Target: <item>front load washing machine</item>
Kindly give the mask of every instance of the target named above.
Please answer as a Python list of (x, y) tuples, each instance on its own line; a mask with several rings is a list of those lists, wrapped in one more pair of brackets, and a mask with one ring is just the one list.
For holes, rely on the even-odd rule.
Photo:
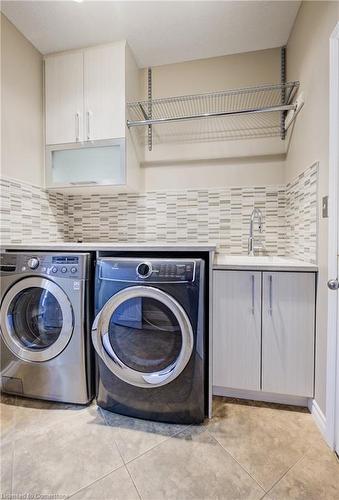
[(3, 392), (34, 398), (73, 403), (86, 404), (93, 398), (94, 387), (91, 369), (90, 314), (89, 280), (90, 254), (34, 253), (1, 253), (0, 273), (1, 297), (0, 317), (1, 339), (1, 388)]
[(204, 261), (199, 259), (148, 259), (103, 257), (98, 259), (96, 265), (95, 303), (96, 315), (92, 330), (92, 339), (98, 358), (97, 404), (106, 410), (140, 418), (179, 423), (201, 423), (206, 415), (206, 370), (204, 300)]

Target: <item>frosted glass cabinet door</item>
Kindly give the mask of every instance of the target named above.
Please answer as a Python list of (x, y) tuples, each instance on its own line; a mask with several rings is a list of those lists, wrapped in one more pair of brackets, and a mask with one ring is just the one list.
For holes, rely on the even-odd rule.
[(100, 146), (90, 147), (85, 146), (55, 149), (47, 152), (47, 187), (55, 187), (81, 185), (121, 185), (125, 183), (125, 166), (124, 139), (114, 141), (116, 144), (108, 144)]
[(309, 397), (313, 397), (314, 363), (315, 300), (315, 273), (279, 272), (263, 272), (263, 300), (262, 359), (262, 390), (267, 392)]
[(213, 387), (219, 387), (249, 390), (260, 390), (260, 365), (261, 343), (261, 272), (218, 270), (213, 272)]

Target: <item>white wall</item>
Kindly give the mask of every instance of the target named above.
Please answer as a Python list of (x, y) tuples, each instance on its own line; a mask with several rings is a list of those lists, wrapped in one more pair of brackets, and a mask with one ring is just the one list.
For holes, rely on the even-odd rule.
[(42, 56), (14, 26), (1, 13), (1, 146), (1, 171), (2, 175), (41, 186), (43, 182), (43, 91), (42, 68)]
[[(260, 84), (268, 84), (279, 83), (280, 75), (280, 49), (269, 49), (259, 51), (237, 54), (173, 64), (157, 66), (152, 68), (152, 78), (153, 86), (152, 93), (154, 98), (174, 96), (195, 93), (219, 91), (223, 90)], [(140, 71), (142, 95), (147, 96), (147, 68)]]
[(179, 162), (176, 163), (152, 164), (142, 167), (144, 179), (145, 190), (149, 191), (156, 190), (164, 190), (210, 188), (232, 186), (259, 186), (284, 185), (284, 156), (268, 157), (237, 158), (233, 158), (226, 160), (195, 161), (183, 163)]
[[(329, 38), (338, 19), (339, 9), (337, 2), (303, 2), (296, 19), (287, 47), (287, 75), (289, 80), (300, 80), (302, 89), (305, 94), (305, 105), (298, 117), (291, 135), (286, 160), (286, 181), (290, 180), (315, 162), (319, 160), (319, 213), (321, 214), (321, 198), (328, 194), (329, 122)], [(320, 217), (318, 234), (319, 276), (317, 315), (316, 379), (315, 386), (316, 401), (325, 414), (326, 408), (325, 400), (326, 394), (326, 347), (327, 313), (327, 289), (328, 227), (327, 220)]]
[[(146, 163), (143, 167), (145, 190), (188, 188), (200, 188), (239, 185), (270, 185), (283, 183), (284, 171), (283, 157), (285, 150), (285, 143), (278, 138), (261, 139), (205, 143), (194, 142), (182, 144), (171, 143), (167, 144), (155, 144), (151, 153), (146, 150)], [(156, 98), (224, 90), (260, 84), (280, 83), (280, 49), (270, 49), (261, 51), (232, 55), (168, 65), (164, 65), (152, 68), (153, 97)], [(147, 97), (147, 69), (140, 71), (141, 96)], [(179, 130), (179, 124), (172, 125), (174, 131)], [(188, 121), (187, 127), (199, 127)]]
[[(42, 59), (40, 54), (2, 14), (1, 18), (2, 36), (1, 58), (2, 78), (2, 175), (43, 186), (43, 112)], [(156, 155), (150, 154), (147, 158), (149, 163), (142, 168), (145, 190), (210, 187), (233, 185), (269, 185), (283, 183), (283, 157), (284, 145), (279, 139), (257, 139), (253, 141), (231, 141), (225, 144), (221, 142), (209, 145), (193, 143), (184, 145), (184, 150), (177, 154), (178, 148), (172, 144), (159, 145)], [(161, 66), (153, 68), (153, 96), (158, 97), (220, 90), (265, 83), (275, 83), (279, 81), (280, 69), (280, 49), (267, 50)], [(140, 70), (140, 84), (142, 96), (146, 91), (146, 70)]]

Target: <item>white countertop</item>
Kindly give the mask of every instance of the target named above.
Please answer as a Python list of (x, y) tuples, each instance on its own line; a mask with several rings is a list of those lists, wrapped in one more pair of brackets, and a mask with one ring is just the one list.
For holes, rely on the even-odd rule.
[(202, 252), (214, 252), (216, 248), (216, 245), (206, 244), (187, 243), (183, 244), (151, 242), (145, 243), (131, 243), (87, 242), (80, 243), (74, 242), (57, 242), (55, 243), (42, 243), (26, 244), (28, 243), (2, 245), (3, 250), (34, 251), (42, 251), (46, 250), (63, 251), (118, 251), (179, 251), (187, 252), (191, 251)]
[(241, 269), (283, 271), (295, 271), (316, 272), (318, 269), (317, 265), (291, 258), (270, 256), (231, 256), (223, 254), (215, 254), (213, 269), (237, 270)]
[[(58, 252), (69, 251), (129, 251), (145, 251), (149, 252), (156, 251), (177, 251), (187, 252), (191, 251), (202, 252), (215, 252), (217, 246), (209, 244), (185, 243), (186, 244), (164, 243), (155, 242), (153, 243), (120, 243), (98, 242), (85, 242), (81, 243), (73, 242), (58, 242), (56, 243), (42, 243), (26, 244), (28, 243), (2, 245), (2, 249), (7, 250), (30, 251), (49, 251), (53, 250)], [(243, 269), (260, 270), (305, 271), (314, 272), (318, 270), (317, 265), (291, 258), (270, 256), (236, 256), (216, 253), (214, 259), (213, 269)]]

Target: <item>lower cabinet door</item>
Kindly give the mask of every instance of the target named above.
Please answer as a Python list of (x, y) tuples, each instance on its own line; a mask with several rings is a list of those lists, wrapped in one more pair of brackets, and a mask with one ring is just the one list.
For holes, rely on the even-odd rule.
[(315, 273), (263, 272), (262, 356), (262, 391), (308, 397), (313, 397), (314, 371), (314, 342), (315, 320)]
[(234, 388), (248, 390), (260, 390), (260, 366), (261, 344), (261, 272), (216, 270), (213, 275), (213, 385), (217, 387)]

